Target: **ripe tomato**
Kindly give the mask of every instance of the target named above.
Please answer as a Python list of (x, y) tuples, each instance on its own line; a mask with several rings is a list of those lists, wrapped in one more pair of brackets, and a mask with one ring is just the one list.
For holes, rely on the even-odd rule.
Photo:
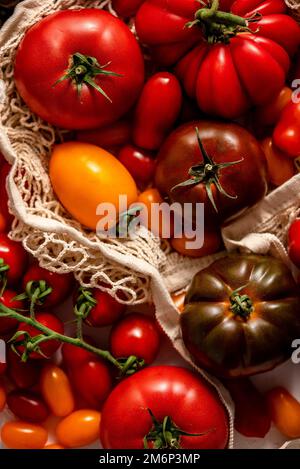
[(126, 145), (130, 142), (131, 138), (132, 130), (132, 125), (128, 117), (125, 119), (123, 119), (116, 122), (107, 126), (97, 129), (81, 131), (77, 132), (76, 136), (76, 140), (80, 142), (88, 143), (93, 144), (108, 150), (112, 148), (121, 146)]
[(288, 238), (288, 246), (289, 256), (292, 262), (299, 268), (300, 268), (300, 219), (296, 219), (291, 225), (289, 229)]
[[(173, 233), (173, 219), (170, 220), (169, 213), (169, 209), (168, 204), (164, 201), (156, 188), (150, 188), (141, 193), (138, 198), (138, 205), (142, 204), (144, 207), (140, 214), (141, 224), (147, 228), (156, 236), (163, 238), (168, 238), (172, 237)], [(160, 213), (157, 213), (157, 210), (153, 210), (155, 206), (161, 208)]]
[(26, 252), (20, 243), (10, 240), (6, 234), (0, 232), (0, 259), (3, 259), (4, 263), (8, 265), (9, 269), (6, 273), (7, 279), (9, 285), (16, 285), (22, 277), (27, 266), (28, 260), (28, 256)]
[(38, 362), (29, 359), (26, 363), (22, 362), (20, 357), (9, 348), (7, 355), (8, 368), (8, 372), (9, 376), (18, 389), (27, 389), (32, 387), (38, 384), (40, 376), (40, 367)]
[(289, 438), (300, 438), (300, 404), (287, 390), (282, 387), (277, 387), (268, 392), (266, 396), (267, 403), (272, 420), (280, 432)]
[[(52, 314), (44, 312), (42, 313), (37, 313), (35, 316), (37, 321), (43, 325), (54, 331), (58, 333), (63, 334), (64, 330), (64, 326), (61, 320)], [(61, 344), (59, 341), (52, 339), (45, 342), (41, 343), (40, 348), (42, 355), (37, 352), (32, 352), (29, 357), (33, 359), (37, 359), (50, 358), (57, 351)], [(36, 328), (25, 323), (19, 323), (18, 331), (28, 332), (32, 338), (42, 333)], [(21, 345), (17, 347), (18, 353), (23, 353), (25, 350), (25, 346)], [(17, 339), (20, 341), (24, 338), (22, 336)]]
[(74, 399), (69, 379), (62, 369), (53, 364), (47, 364), (42, 371), (40, 383), (41, 390), (43, 397), (53, 414), (58, 417), (64, 417), (73, 412), (75, 405)]
[(4, 363), (0, 362), (0, 376), (4, 374), (7, 368), (7, 367), (6, 363)]
[(293, 158), (294, 158), (300, 155), (300, 103), (296, 103), (290, 102), (285, 108), (278, 123), (277, 124), (274, 130), (273, 137), (274, 141), (278, 148)]
[(220, 231), (218, 228), (210, 229), (205, 229), (204, 238), (204, 243), (202, 247), (198, 248), (189, 248), (187, 243), (195, 241), (195, 236), (193, 238), (185, 236), (184, 234), (180, 237), (171, 239), (171, 243), (172, 248), (180, 254), (186, 256), (197, 258), (210, 255), (215, 253), (221, 250), (222, 244), (222, 239)]
[[(100, 218), (97, 214), (97, 208), (100, 203), (111, 203), (119, 212), (120, 206), (119, 195), (127, 195), (128, 207), (137, 200), (137, 190), (136, 185), (132, 177), (124, 166), (112, 155), (104, 150), (93, 145), (75, 142), (69, 142), (55, 146), (50, 163), (50, 177), (54, 190), (60, 201), (75, 219), (90, 229), (95, 230), (98, 222)], [(72, 163), (72, 170), (70, 173), (70, 160)], [(112, 220), (115, 225), (116, 220)]]
[(15, 63), (15, 80), (18, 91), (31, 110), (51, 124), (67, 129), (87, 129), (99, 127), (116, 121), (131, 108), (139, 94), (144, 80), (144, 68), (142, 54), (135, 37), (124, 23), (106, 11), (95, 9), (82, 9), (80, 10), (63, 10), (48, 16), (29, 29), (19, 47)]
[(70, 370), (70, 379), (75, 390), (84, 401), (88, 407), (95, 409), (100, 409), (108, 396), (112, 388), (112, 378), (110, 370), (108, 366), (105, 362), (97, 360), (90, 361), (83, 363), (79, 366)]
[(14, 449), (42, 449), (45, 445), (48, 438), (48, 434), (46, 430), (41, 426), (21, 421), (11, 421), (4, 424), (1, 429), (1, 439), (3, 443), (7, 448)]
[(8, 407), (13, 414), (18, 418), (25, 421), (37, 423), (45, 421), (49, 415), (49, 411), (47, 407), (43, 401), (40, 396), (32, 392), (26, 391), (21, 391), (17, 390), (9, 393), (7, 397), (7, 403)]
[(0, 410), (1, 412), (4, 408), (6, 404), (6, 392), (3, 386), (0, 386)]
[(159, 72), (150, 77), (146, 83), (140, 96), (136, 107), (133, 131), (133, 140), (136, 145), (147, 150), (157, 150), (161, 145), (166, 136), (173, 126), (179, 115), (182, 104), (182, 93), (180, 85), (176, 77), (170, 73), (166, 72)]
[(100, 413), (94, 410), (79, 410), (74, 412), (60, 421), (56, 428), (56, 435), (58, 442), (62, 444), (66, 448), (77, 448), (89, 445), (91, 444), (99, 438), (99, 429), (101, 417)]
[(280, 91), (272, 100), (265, 105), (256, 109), (255, 118), (256, 122), (260, 125), (269, 126), (275, 125), (278, 121), (284, 109), (291, 100), (292, 96), (292, 91), (290, 87), (284, 86)]
[(46, 445), (43, 449), (48, 450), (60, 450), (65, 449), (62, 445), (56, 444), (48, 444), (50, 445)]
[(112, 328), (109, 340), (111, 353), (116, 358), (127, 358), (130, 356), (135, 356), (139, 359), (143, 359), (147, 365), (151, 364), (155, 359), (158, 353), (160, 344), (160, 335), (156, 321), (152, 318), (139, 313), (131, 313), (126, 316)]
[(118, 14), (118, 15), (123, 17), (125, 18), (129, 18), (132, 16), (134, 16), (141, 5), (144, 1), (145, 0), (112, 0), (112, 4), (113, 8)]
[[(147, 368), (122, 381), (112, 392), (105, 404), (102, 413), (102, 419), (100, 429), (100, 438), (104, 449), (142, 449), (144, 445), (144, 439), (148, 438), (148, 447), (157, 447), (165, 449), (174, 449), (179, 447), (183, 449), (220, 449), (226, 447), (228, 438), (228, 421), (226, 412), (214, 390), (198, 376), (187, 369), (169, 366), (158, 366)], [(155, 442), (149, 438), (154, 430), (154, 426), (158, 433)], [(148, 409), (152, 412), (157, 422), (155, 426)], [(179, 430), (192, 434), (193, 436), (181, 435)]]
[[(234, 13), (240, 16), (237, 26), (237, 20), (219, 10), (214, 12), (202, 7), (194, 0), (145, 0), (138, 12), (136, 18), (136, 29), (141, 42), (149, 46), (155, 60), (163, 65), (171, 65), (177, 62), (176, 72), (189, 96), (196, 98), (199, 106), (204, 112), (232, 119), (241, 115), (253, 105), (260, 105), (269, 101), (284, 85), (286, 75), (289, 68), (289, 57), (287, 52), (294, 54), (300, 43), (300, 30), (298, 24), (289, 15), (281, 14), (285, 7), (284, 0), (279, 0), (273, 5), (263, 1), (254, 3), (237, 0), (232, 7)], [(258, 22), (248, 22), (247, 17), (259, 10), (262, 16)], [(249, 33), (248, 27), (254, 28), (258, 33)], [(219, 27), (214, 27), (217, 21)], [(278, 15), (278, 2), (280, 7)]]
[[(63, 360), (64, 365), (69, 369), (76, 367), (80, 367), (82, 363), (84, 363), (90, 360), (95, 360), (95, 354), (77, 346), (68, 343), (64, 343), (61, 349)], [(94, 341), (89, 337), (84, 337), (84, 339), (88, 344), (94, 345)]]
[(296, 169), (293, 160), (289, 156), (278, 149), (274, 143), (272, 138), (268, 137), (261, 142), (261, 144), (266, 158), (268, 169), (268, 176), (270, 181), (273, 185), (278, 186), (282, 185), (296, 174)]
[(74, 278), (72, 274), (59, 274), (48, 270), (41, 267), (36, 263), (30, 266), (27, 270), (23, 278), (22, 282), (24, 290), (26, 289), (26, 285), (30, 282), (34, 282), (45, 281), (48, 287), (51, 287), (52, 289), (51, 293), (44, 299), (42, 305), (40, 305), (40, 308), (49, 307), (55, 306), (63, 302), (69, 295), (72, 289), (74, 282)]
[(127, 169), (134, 179), (138, 186), (142, 189), (146, 187), (152, 180), (154, 176), (155, 172), (155, 161), (152, 154), (149, 153), (131, 145), (127, 145), (121, 149), (118, 156), (119, 160)]
[(109, 326), (115, 323), (124, 313), (126, 309), (126, 305), (119, 302), (113, 297), (106, 292), (102, 291), (98, 289), (92, 289), (92, 295), (97, 303), (91, 310), (88, 316), (85, 321), (89, 326), (96, 327), (104, 327)]
[[(24, 309), (24, 305), (22, 301), (14, 300), (14, 299), (17, 295), (18, 294), (14, 291), (6, 289), (0, 298), (0, 303), (9, 308), (16, 309)], [(4, 335), (11, 332), (16, 328), (18, 327), (19, 323), (17, 320), (10, 318), (0, 317), (0, 335)]]
[(1, 223), (2, 223), (1, 227), (1, 231), (9, 231), (10, 227), (13, 220), (13, 216), (9, 213), (8, 206), (8, 196), (6, 188), (6, 180), (11, 168), (11, 166), (6, 162), (4, 162), (0, 169), (0, 205)]

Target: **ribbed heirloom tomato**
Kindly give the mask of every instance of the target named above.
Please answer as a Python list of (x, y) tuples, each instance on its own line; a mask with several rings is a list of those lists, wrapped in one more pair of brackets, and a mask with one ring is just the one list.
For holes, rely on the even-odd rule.
[(31, 110), (50, 123), (63, 128), (74, 129), (94, 128), (114, 122), (129, 110), (138, 96), (144, 80), (144, 69), (143, 58), (138, 43), (126, 24), (107, 12), (99, 9), (89, 9), (73, 10), (69, 9), (57, 12), (47, 17), (29, 29), (18, 49), (15, 64), (15, 80), (19, 92)]

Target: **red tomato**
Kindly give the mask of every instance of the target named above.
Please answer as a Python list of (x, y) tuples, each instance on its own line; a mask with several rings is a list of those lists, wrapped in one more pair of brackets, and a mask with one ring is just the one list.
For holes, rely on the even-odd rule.
[[(58, 333), (63, 334), (64, 330), (64, 326), (61, 320), (52, 314), (47, 313), (43, 313), (45, 312), (36, 314), (36, 320), (43, 325), (54, 331)], [(36, 352), (30, 353), (30, 358), (34, 359), (38, 359), (49, 358), (57, 351), (61, 344), (58, 340), (51, 339), (41, 344), (40, 348), (43, 355)], [(18, 329), (20, 331), (28, 332), (32, 338), (33, 337), (42, 334), (39, 330), (25, 323), (20, 323)], [(25, 346), (21, 345), (17, 347), (18, 352), (22, 354), (25, 350)], [(22, 336), (18, 338), (18, 341), (22, 340)]]
[(180, 254), (186, 256), (197, 258), (210, 255), (220, 251), (223, 244), (220, 229), (215, 227), (205, 229), (204, 238), (204, 243), (202, 247), (198, 248), (192, 248), (188, 247), (188, 243), (195, 242), (196, 234), (194, 238), (190, 236), (188, 239), (184, 234), (180, 237), (171, 239), (171, 243), (172, 248)]
[(126, 119), (117, 121), (117, 122), (104, 127), (98, 129), (79, 131), (76, 135), (76, 140), (81, 142), (88, 143), (96, 145), (105, 149), (110, 149), (116, 147), (125, 145), (129, 143), (131, 139), (132, 125), (128, 117)]
[(0, 376), (4, 374), (7, 368), (7, 364), (5, 363), (0, 362)]
[(34, 386), (39, 382), (40, 372), (40, 367), (38, 363), (29, 359), (26, 363), (22, 362), (20, 357), (9, 348), (7, 355), (8, 368), (8, 372), (9, 376), (15, 385), (20, 389), (26, 389), (30, 388)]
[(112, 4), (113, 8), (118, 14), (120, 16), (125, 17), (123, 18), (128, 18), (135, 15), (137, 11), (141, 5), (144, 1), (145, 0), (112, 0)]
[(291, 225), (289, 229), (288, 238), (288, 248), (289, 256), (292, 262), (299, 268), (300, 268), (300, 219), (296, 219)]
[(2, 216), (3, 220), (2, 221), (2, 230), (0, 231), (8, 231), (10, 227), (13, 220), (13, 216), (9, 213), (8, 206), (8, 196), (6, 188), (6, 180), (8, 175), (11, 168), (11, 166), (6, 162), (4, 162), (1, 167), (0, 170), (0, 212)]
[(83, 129), (96, 128), (116, 121), (130, 109), (139, 95), (144, 79), (144, 64), (140, 48), (134, 36), (126, 25), (108, 12), (98, 9), (83, 9), (79, 10), (63, 10), (48, 16), (29, 29), (19, 47), (15, 63), (15, 80), (18, 91), (31, 110), (50, 123), (63, 128), (74, 129)]
[(226, 381), (225, 385), (229, 390), (235, 405), (235, 419), (234, 424), (237, 431), (243, 435), (250, 438), (264, 438), (270, 429), (271, 425), (271, 420), (267, 408), (266, 402), (263, 395), (259, 393), (250, 380), (246, 378), (242, 378), (240, 379), (234, 379)]
[(275, 128), (273, 136), (274, 141), (278, 148), (293, 158), (300, 156), (300, 103), (297, 104), (292, 102), (286, 106), (276, 127)]
[(69, 295), (73, 287), (74, 279), (72, 274), (60, 274), (53, 272), (47, 270), (41, 267), (37, 264), (32, 264), (28, 269), (25, 274), (23, 278), (23, 286), (24, 291), (28, 282), (38, 282), (42, 280), (46, 282), (47, 286), (52, 288), (52, 292), (44, 299), (41, 307), (50, 307), (55, 306), (63, 302)]
[(75, 391), (84, 401), (87, 406), (93, 409), (98, 409), (102, 407), (103, 403), (108, 396), (112, 388), (112, 378), (110, 370), (108, 366), (105, 362), (97, 360), (90, 361), (83, 363), (78, 367), (74, 367), (70, 372), (70, 379)]
[(152, 181), (155, 173), (155, 161), (153, 158), (152, 154), (148, 153), (131, 145), (127, 145), (121, 149), (118, 156), (121, 163), (125, 166), (132, 176), (136, 182), (139, 187), (143, 189)]
[(259, 125), (270, 126), (275, 125), (278, 121), (280, 117), (283, 110), (291, 100), (292, 96), (292, 90), (285, 86), (271, 101), (264, 106), (257, 109), (255, 115), (255, 120)]
[[(6, 404), (6, 392), (4, 387), (2, 386), (0, 386), (0, 410), (1, 412), (4, 408)], [(0, 373), (1, 375), (1, 371)]]
[(92, 294), (93, 298), (95, 299), (97, 303), (91, 310), (85, 322), (90, 326), (95, 327), (104, 327), (112, 325), (115, 322), (123, 315), (126, 309), (126, 305), (119, 302), (114, 298), (106, 292), (102, 291), (98, 289), (93, 289)]
[[(77, 346), (68, 343), (64, 343), (61, 350), (64, 364), (66, 365), (66, 367), (71, 369), (75, 367), (80, 367), (84, 363), (91, 360), (95, 360), (96, 357), (95, 354)], [(93, 340), (89, 337), (84, 337), (85, 341), (93, 346)]]
[[(14, 299), (17, 295), (17, 293), (11, 290), (5, 290), (0, 298), (0, 303), (9, 308), (16, 309), (24, 309), (24, 305), (22, 301), (14, 300)], [(10, 318), (0, 317), (0, 335), (4, 335), (11, 332), (15, 327), (16, 329), (19, 323), (17, 320)]]
[(15, 285), (22, 277), (27, 266), (28, 258), (27, 254), (20, 243), (10, 240), (6, 234), (0, 232), (0, 259), (3, 259), (4, 263), (8, 265), (9, 269), (6, 273), (7, 279), (9, 285)]
[[(156, 427), (158, 433), (156, 442), (163, 448), (202, 449), (220, 449), (226, 447), (228, 439), (228, 421), (226, 412), (214, 390), (198, 376), (187, 369), (169, 366), (158, 366), (147, 368), (122, 381), (112, 392), (105, 404), (102, 413), (102, 420), (100, 430), (100, 438), (104, 449), (142, 449), (144, 445), (144, 438), (149, 438), (147, 446), (152, 447), (156, 444), (150, 440), (150, 434), (154, 429), (154, 423), (148, 411), (149, 408), (157, 421)], [(167, 441), (163, 429), (163, 422), (167, 427), (167, 433), (172, 439)], [(194, 436), (178, 435), (178, 429)]]
[[(136, 29), (141, 42), (149, 46), (156, 61), (164, 65), (171, 65), (177, 62), (176, 72), (189, 96), (197, 99), (200, 109), (207, 113), (231, 119), (241, 116), (253, 105), (261, 105), (269, 101), (283, 87), (290, 62), (287, 52), (294, 53), (300, 43), (300, 30), (298, 25), (289, 15), (277, 14), (276, 4), (270, 6), (258, 23), (249, 23), (258, 30), (257, 34), (241, 32), (241, 27), (223, 15), (221, 11), (215, 12), (220, 27), (214, 29), (214, 16), (206, 16), (206, 20), (201, 19), (207, 11), (194, 0), (171, 1), (167, 0), (146, 0), (138, 11), (136, 19)], [(259, 2), (252, 2), (249, 12), (247, 2), (237, 0), (234, 5), (234, 12), (246, 17), (256, 11)], [(241, 16), (240, 23), (246, 32), (248, 27), (246, 19)], [(285, 8), (284, 1), (279, 0), (281, 6)], [(244, 12), (241, 8), (246, 5)], [(189, 23), (191, 27), (185, 26)]]
[(160, 146), (168, 133), (170, 131), (179, 115), (182, 103), (182, 93), (180, 85), (176, 77), (170, 73), (166, 72), (159, 72), (152, 76), (146, 83), (141, 94), (136, 108), (133, 132), (133, 140), (136, 145), (147, 150), (157, 150)]
[(49, 414), (49, 411), (46, 405), (43, 401), (40, 396), (32, 392), (24, 391), (13, 391), (8, 394), (7, 399), (7, 404), (10, 411), (18, 418), (25, 421), (37, 423), (45, 421)]
[(276, 186), (279, 186), (283, 184), (295, 175), (296, 171), (296, 168), (292, 159), (288, 155), (284, 153), (275, 146), (272, 138), (266, 137), (261, 143), (262, 148), (264, 152), (266, 158), (268, 169), (268, 176), (271, 183)]
[(160, 336), (156, 321), (152, 318), (139, 313), (131, 313), (123, 318), (120, 322), (115, 325), (112, 330), (110, 336), (110, 348), (112, 355), (116, 358), (127, 358), (130, 356), (135, 356), (139, 359), (143, 359), (147, 365), (151, 364), (155, 359), (158, 353), (160, 344)]

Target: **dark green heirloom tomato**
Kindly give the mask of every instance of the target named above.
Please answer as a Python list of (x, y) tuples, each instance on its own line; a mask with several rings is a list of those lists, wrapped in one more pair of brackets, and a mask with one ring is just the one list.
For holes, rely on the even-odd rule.
[(299, 291), (290, 271), (282, 261), (268, 256), (234, 254), (221, 259), (196, 274), (186, 296), (184, 310), (180, 318), (182, 333), (185, 345), (197, 364), (217, 375), (225, 377), (245, 376), (267, 371), (284, 361), (290, 356), (292, 340), (300, 337), (300, 300)]

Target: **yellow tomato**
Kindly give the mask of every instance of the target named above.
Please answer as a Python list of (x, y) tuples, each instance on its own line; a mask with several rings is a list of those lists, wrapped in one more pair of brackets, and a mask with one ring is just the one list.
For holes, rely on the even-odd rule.
[(67, 211), (77, 220), (83, 225), (90, 229), (95, 230), (100, 217), (96, 213), (98, 205), (102, 203), (111, 203), (116, 209), (117, 213), (122, 210), (119, 204), (119, 195), (127, 195), (128, 206), (137, 201), (137, 187), (132, 177), (125, 167), (111, 154), (97, 146), (85, 143), (75, 142), (69, 142), (56, 145), (53, 151), (50, 162), (50, 177), (53, 188), (58, 198)]
[(44, 449), (49, 450), (55, 450), (64, 449), (64, 447), (62, 445), (58, 444), (48, 444), (50, 445), (46, 445), (44, 448)]
[[(141, 223), (154, 233), (154, 235), (163, 238), (163, 228), (165, 224), (167, 231), (170, 230), (171, 237), (173, 233), (173, 220), (170, 220), (168, 214), (168, 209), (165, 213), (165, 208), (168, 208), (168, 204), (164, 202), (157, 189), (153, 188), (150, 188), (141, 193), (138, 198), (138, 203), (143, 205), (146, 207), (141, 212), (140, 217)], [(154, 204), (161, 207), (161, 211), (155, 216), (156, 211), (153, 211)]]
[(67, 448), (76, 448), (86, 446), (91, 444), (99, 438), (99, 430), (101, 417), (100, 413), (94, 410), (85, 410), (79, 410), (74, 412), (60, 422), (56, 429), (56, 436), (61, 445)]
[(74, 410), (75, 404), (70, 382), (67, 376), (62, 369), (53, 364), (49, 364), (44, 367), (41, 376), (41, 391), (44, 399), (55, 416), (60, 417), (64, 417), (70, 414)]
[(300, 402), (295, 399), (285, 388), (277, 387), (268, 392), (266, 396), (266, 400), (272, 420), (280, 432), (288, 438), (300, 438)]
[(29, 423), (21, 421), (11, 421), (4, 424), (1, 430), (1, 439), (4, 444), (7, 448), (16, 449), (42, 449), (45, 445), (47, 441), (48, 437), (48, 433), (43, 427)]

